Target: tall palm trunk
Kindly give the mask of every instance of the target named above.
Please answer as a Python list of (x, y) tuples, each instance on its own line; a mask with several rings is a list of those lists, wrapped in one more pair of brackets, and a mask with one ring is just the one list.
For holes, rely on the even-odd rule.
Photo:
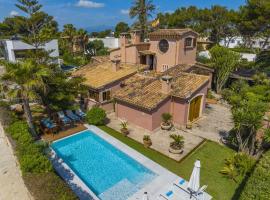
[(23, 97), (24, 115), (25, 113), (26, 120), (29, 127), (32, 135), (35, 136), (37, 135), (36, 132), (33, 122), (33, 119), (32, 114), (30, 109), (29, 100), (27, 97)]

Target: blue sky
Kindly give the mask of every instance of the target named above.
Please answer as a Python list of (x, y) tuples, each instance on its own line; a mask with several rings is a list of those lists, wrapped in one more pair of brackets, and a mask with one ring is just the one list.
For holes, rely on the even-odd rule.
[[(102, 26), (106, 27), (113, 26), (120, 21), (124, 21), (128, 23), (132, 23), (128, 16), (128, 9), (131, 5), (133, 0), (39, 0), (43, 6), (43, 10), (56, 18), (61, 28), (62, 24), (70, 23), (74, 24), (77, 28), (84, 28)], [(245, 3), (245, 0), (153, 0), (154, 4), (158, 7), (156, 13), (161, 12), (169, 12), (173, 11), (179, 7), (186, 6), (195, 5), (202, 8), (205, 7), (211, 7), (211, 5), (218, 4), (229, 8), (236, 9), (241, 5)], [(0, 0), (0, 22), (7, 16), (21, 14), (19, 10), (14, 5), (18, 0)]]

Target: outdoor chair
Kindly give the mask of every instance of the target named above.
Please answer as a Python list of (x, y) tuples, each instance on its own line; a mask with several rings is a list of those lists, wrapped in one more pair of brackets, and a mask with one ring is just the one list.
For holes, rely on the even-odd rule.
[(41, 127), (43, 131), (43, 132), (47, 133), (46, 132), (52, 133), (56, 133), (57, 131), (57, 127), (56, 123), (54, 123), (51, 119), (47, 118), (45, 118), (40, 121)]
[(57, 111), (57, 115), (59, 119), (63, 124), (65, 126), (66, 125), (70, 125), (72, 122), (72, 120), (66, 116), (65, 115), (63, 111), (59, 111), (58, 113)]
[(86, 115), (81, 109), (78, 109), (73, 112), (82, 119), (83, 119), (87, 116)]
[(80, 117), (76, 115), (70, 110), (66, 110), (66, 113), (67, 117), (76, 122), (76, 121), (80, 121), (82, 119)]

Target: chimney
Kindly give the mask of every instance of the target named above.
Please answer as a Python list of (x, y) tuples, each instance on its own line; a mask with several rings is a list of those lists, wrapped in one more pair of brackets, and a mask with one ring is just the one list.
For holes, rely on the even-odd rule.
[(164, 94), (169, 94), (171, 92), (172, 86), (172, 76), (166, 75), (164, 77), (163, 75), (161, 79), (162, 81), (162, 91), (160, 91)]
[(128, 34), (126, 33), (121, 33), (120, 36), (120, 48), (121, 58), (121, 62), (126, 63), (126, 46), (128, 43), (128, 36), (127, 38)]
[(112, 71), (116, 72), (117, 71), (120, 69), (120, 60), (113, 60), (111, 61), (112, 63)]
[(131, 43), (133, 44), (137, 44), (141, 42), (141, 31), (137, 30), (134, 30), (130, 32), (131, 36)]

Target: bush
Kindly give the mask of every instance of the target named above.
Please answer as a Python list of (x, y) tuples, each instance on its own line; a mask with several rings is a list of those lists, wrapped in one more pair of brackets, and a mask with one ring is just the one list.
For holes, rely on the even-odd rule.
[(248, 179), (242, 192), (239, 199), (242, 200), (266, 200), (270, 199), (270, 189), (269, 191), (270, 183), (270, 150), (263, 155)]
[(98, 107), (94, 107), (92, 108), (87, 112), (86, 117), (86, 121), (90, 124), (100, 126), (100, 125), (104, 125), (106, 116), (106, 113), (104, 109)]
[(225, 159), (225, 165), (223, 169), (219, 172), (221, 173), (225, 176), (235, 181), (236, 183), (238, 178), (242, 179), (242, 178), (250, 173), (253, 166), (254, 166), (255, 160), (251, 157), (244, 153), (235, 153), (233, 157)]
[(52, 166), (50, 162), (47, 157), (43, 154), (44, 149), (40, 146), (35, 144), (29, 132), (27, 123), (26, 123), (22, 121), (17, 121), (13, 123), (6, 129), (6, 130), (16, 142), (16, 152), (18, 159), (20, 163), (20, 167), (22, 171), (23, 174), (28, 173), (40, 173), (49, 172), (53, 170)]

